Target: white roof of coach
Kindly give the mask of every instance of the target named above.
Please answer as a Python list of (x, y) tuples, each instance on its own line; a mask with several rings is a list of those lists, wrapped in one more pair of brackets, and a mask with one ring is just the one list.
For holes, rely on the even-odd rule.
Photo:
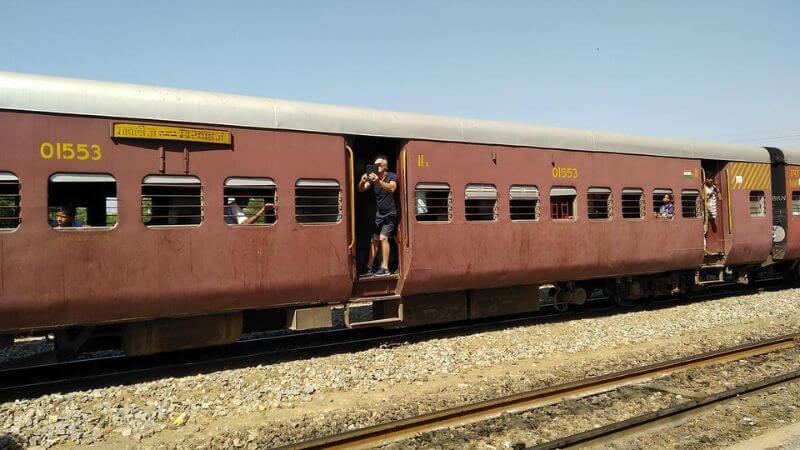
[(781, 150), (784, 156), (784, 159), (787, 164), (800, 165), (800, 148), (786, 148), (780, 147)]
[(375, 110), (168, 88), (3, 72), (0, 72), (0, 109), (32, 111), (120, 118), (305, 131), (326, 133), (519, 146), (675, 157), (760, 162), (770, 162), (767, 151), (757, 146), (741, 146), (531, 125)]

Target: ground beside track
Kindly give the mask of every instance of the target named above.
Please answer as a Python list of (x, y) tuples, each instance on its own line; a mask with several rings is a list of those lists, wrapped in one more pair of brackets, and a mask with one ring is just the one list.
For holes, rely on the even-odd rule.
[(99, 448), (130, 448), (267, 447), (360, 427), (434, 410), (679, 357), (793, 332), (800, 332), (800, 290), (794, 289), (699, 302), (651, 311), (624, 312), (604, 317), (527, 326), (311, 359), (105, 389), (0, 404), (0, 436), (28, 445), (67, 448), (93, 445)]
[[(600, 394), (567, 401), (517, 414), (507, 414), (497, 418), (461, 427), (434, 431), (384, 447), (409, 449), (428, 448), (469, 448), (506, 448), (518, 442), (528, 447), (625, 420), (646, 413), (680, 404), (705, 395), (718, 393), (765, 379), (800, 370), (800, 349), (795, 348), (677, 373), (660, 379), (624, 387)], [(633, 436), (595, 444), (601, 448), (622, 449), (671, 448), (722, 448), (751, 437), (800, 421), (800, 383), (795, 382), (769, 388), (751, 397), (745, 396), (662, 426)]]

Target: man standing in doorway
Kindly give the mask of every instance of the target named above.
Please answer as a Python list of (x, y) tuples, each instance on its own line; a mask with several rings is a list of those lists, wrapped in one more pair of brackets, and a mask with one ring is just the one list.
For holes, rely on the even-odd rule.
[[(390, 248), (389, 239), (394, 236), (397, 226), (397, 215), (394, 197), (394, 193), (397, 188), (397, 174), (388, 171), (388, 161), (386, 156), (378, 155), (374, 162), (376, 173), (366, 173), (361, 177), (358, 187), (359, 192), (364, 192), (371, 187), (375, 196), (377, 207), (375, 222), (375, 229), (372, 238), (369, 257), (366, 271), (359, 276), (372, 276), (380, 277), (390, 275), (388, 267)], [(373, 266), (379, 244), (381, 249), (381, 268), (373, 273)]]

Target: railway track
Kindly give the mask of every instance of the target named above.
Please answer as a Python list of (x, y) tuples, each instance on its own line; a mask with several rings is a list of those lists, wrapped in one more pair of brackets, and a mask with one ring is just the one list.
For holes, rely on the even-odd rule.
[[(282, 447), (283, 450), (336, 449), (369, 448), (409, 438), (419, 433), (429, 432), (444, 428), (460, 426), (496, 418), (502, 414), (515, 413), (612, 390), (623, 386), (663, 377), (681, 371), (719, 364), (796, 347), (800, 338), (800, 334), (792, 334), (771, 339), (636, 368), (583, 380), (461, 406), (423, 415), (377, 425), (340, 434), (323, 437)], [(800, 377), (800, 372), (792, 372), (694, 400), (627, 420), (532, 447), (536, 449), (553, 449), (588, 443), (604, 438), (610, 440), (622, 433), (638, 428), (658, 425), (659, 421), (669, 420), (679, 414), (685, 414), (743, 394), (759, 390)]]
[[(474, 321), (397, 330), (365, 329), (335, 329), (259, 338), (217, 348), (192, 350), (143, 357), (129, 358), (121, 355), (0, 369), (0, 401), (28, 398), (51, 393), (61, 393), (148, 381), (168, 376), (182, 376), (205, 373), (257, 364), (264, 364), (341, 352), (362, 350), (380, 345), (495, 330), (515, 326), (540, 324), (557, 321), (596, 317), (620, 312), (620, 307), (595, 305), (563, 311), (511, 317), (502, 319), (492, 318)], [(651, 310), (693, 302), (783, 288), (783, 283), (742, 290), (716, 292), (678, 298), (664, 298), (624, 309), (628, 311)]]

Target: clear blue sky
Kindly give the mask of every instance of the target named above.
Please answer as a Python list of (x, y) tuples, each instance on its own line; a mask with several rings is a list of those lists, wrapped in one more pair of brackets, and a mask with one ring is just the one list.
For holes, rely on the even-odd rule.
[(741, 143), (800, 146), (800, 1), (416, 1), (79, 1), (0, 0), (0, 70), (159, 85), (385, 109)]

